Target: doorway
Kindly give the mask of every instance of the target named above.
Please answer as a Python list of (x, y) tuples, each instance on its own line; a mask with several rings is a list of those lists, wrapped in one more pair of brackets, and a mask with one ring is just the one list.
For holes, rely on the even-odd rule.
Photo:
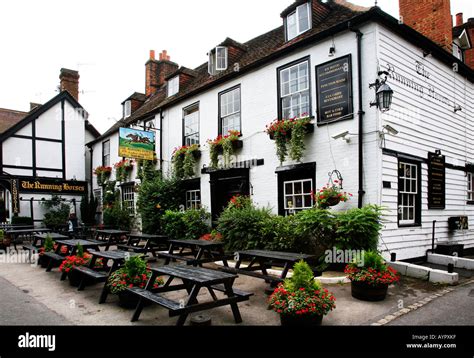
[(234, 169), (224, 170), (212, 173), (210, 182), (211, 186), (211, 203), (212, 219), (214, 223), (233, 197), (237, 195), (244, 196), (250, 196), (249, 168), (245, 168), (243, 169)]

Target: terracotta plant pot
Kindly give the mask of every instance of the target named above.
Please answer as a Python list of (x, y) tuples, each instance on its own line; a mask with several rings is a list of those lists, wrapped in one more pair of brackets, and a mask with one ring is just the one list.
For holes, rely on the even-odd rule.
[(288, 315), (280, 315), (280, 319), (282, 327), (283, 326), (321, 326), (323, 318), (323, 316), (307, 315), (296, 316)]
[(367, 301), (371, 301), (373, 302), (378, 301), (382, 301), (386, 298), (388, 290), (388, 284), (385, 285), (375, 286), (370, 285), (364, 282), (360, 282), (352, 281), (351, 286), (352, 297), (360, 300)]

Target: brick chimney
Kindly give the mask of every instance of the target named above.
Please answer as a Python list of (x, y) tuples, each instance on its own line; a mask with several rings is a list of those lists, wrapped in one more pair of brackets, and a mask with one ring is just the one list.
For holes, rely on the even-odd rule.
[(452, 18), (451, 13), (450, 0), (399, 0), (400, 14), (403, 23), (413, 28), (436, 43), (450, 52), (452, 51), (452, 44), (453, 40), (452, 29)]
[(455, 25), (456, 27), (461, 26), (464, 24), (463, 17), (463, 13), (459, 13), (457, 14), (456, 15), (456, 25)]
[(151, 49), (150, 54), (150, 58), (146, 64), (146, 96), (149, 97), (156, 93), (165, 83), (165, 78), (169, 75), (176, 71), (180, 67), (175, 62), (170, 61), (170, 57), (164, 49), (159, 55), (159, 60), (155, 60), (155, 51)]
[(80, 77), (78, 72), (73, 70), (62, 68), (60, 72), (60, 91), (68, 91), (78, 102), (79, 90), (79, 79)]
[[(472, 69), (474, 69), (474, 43), (472, 43), (471, 44), (472, 48), (465, 51), (465, 63)], [(469, 18), (465, 26), (466, 30), (470, 37), (471, 41), (472, 42), (474, 41), (474, 18)]]

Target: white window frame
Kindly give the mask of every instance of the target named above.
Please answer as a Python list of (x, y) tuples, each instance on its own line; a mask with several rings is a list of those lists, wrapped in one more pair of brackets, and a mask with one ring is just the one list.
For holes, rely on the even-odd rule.
[[(295, 212), (303, 210), (307, 210), (314, 207), (314, 200), (312, 196), (313, 188), (313, 179), (309, 178), (310, 179), (304, 179), (285, 181), (283, 183), (284, 207), (285, 212), (291, 212), (291, 211)], [(294, 199), (297, 197), (301, 197), (303, 206), (301, 207), (295, 207), (296, 200)], [(311, 196), (311, 206), (305, 206), (305, 196)], [(295, 192), (295, 184), (301, 184), (302, 192), (297, 194)], [(304, 190), (304, 184), (308, 182), (310, 183), (310, 191), (306, 193)], [(292, 185), (292, 193), (287, 193), (287, 187), (288, 183)], [(289, 207), (287, 198), (292, 197), (292, 202), (293, 206)]]
[(127, 118), (131, 116), (131, 101), (129, 100), (124, 103), (124, 118)]
[(474, 174), (469, 172), (468, 174), (467, 172), (467, 200), (471, 202), (474, 202)]
[[(201, 190), (189, 190), (187, 191), (186, 192), (186, 209), (190, 210), (199, 209), (201, 208)], [(198, 194), (200, 195), (198, 197), (197, 193)]]
[(168, 97), (170, 97), (178, 93), (179, 91), (179, 76), (175, 76), (168, 81), (167, 88), (167, 93)]
[(122, 208), (128, 211), (129, 215), (131, 216), (135, 216), (135, 189), (134, 185), (124, 185), (126, 186), (122, 186)]
[[(400, 169), (405, 168), (403, 171), (405, 175), (401, 176), (399, 174), (399, 183), (402, 179), (405, 185), (403, 186), (405, 187), (403, 191), (399, 189), (399, 203), (398, 216), (400, 225), (411, 225), (416, 224), (417, 202), (418, 191), (420, 176), (419, 178), (420, 173), (418, 173), (418, 165), (412, 163), (406, 162), (399, 162)], [(413, 211), (413, 219), (410, 219), (410, 209), (414, 210)], [(407, 168), (411, 168), (410, 175), (411, 176), (407, 176)], [(407, 216), (404, 215), (404, 211), (405, 207), (407, 210)], [(413, 185), (414, 183), (415, 190), (413, 190)]]
[[(227, 135), (229, 130), (236, 130), (240, 132), (242, 131), (241, 104), (242, 100), (241, 95), (242, 95), (240, 86), (234, 88), (219, 94), (219, 104), (220, 108), (219, 110), (221, 133), (223, 136)], [(237, 128), (233, 127), (231, 128), (228, 126), (224, 128), (224, 120), (234, 116), (235, 118), (238, 113), (239, 127)], [(239, 99), (238, 101), (234, 98), (237, 91), (239, 92)], [(228, 109), (229, 104), (232, 107), (229, 112)], [(229, 102), (224, 102), (224, 98), (226, 101), (229, 97)]]
[[(199, 103), (188, 107), (183, 110), (183, 125), (184, 129), (183, 134), (183, 145), (188, 146), (195, 144), (199, 144), (200, 142), (199, 137), (200, 139), (200, 112)], [(197, 131), (187, 134), (187, 130), (186, 123), (187, 120), (197, 121)], [(192, 142), (190, 138), (197, 135), (197, 142)]]
[(209, 53), (208, 69), (208, 73), (211, 75), (215, 75), (216, 72), (215, 68), (216, 68), (215, 60), (216, 60), (212, 50)]
[[(310, 74), (309, 61), (305, 60), (296, 64), (280, 70), (279, 72), (280, 80), (280, 87), (279, 91), (281, 107), (281, 113), (282, 119), (286, 119), (293, 117), (298, 117), (305, 113), (303, 109), (303, 103), (306, 104), (308, 115), (311, 108)], [(306, 86), (299, 88), (304, 82), (300, 80), (305, 77), (300, 75), (300, 66), (306, 66)], [(298, 113), (296, 113), (291, 109), (295, 106), (293, 103), (294, 96), (296, 96), (299, 95)], [(292, 92), (291, 85), (292, 81), (297, 81), (298, 90)], [(297, 68), (297, 79), (292, 79), (291, 75), (294, 68)], [(289, 97), (290, 99), (290, 107), (284, 107), (284, 100)], [(308, 102), (302, 102), (302, 97), (307, 93)], [(283, 77), (285, 73), (288, 73), (288, 81), (284, 81)], [(290, 110), (289, 115), (285, 117), (284, 112), (289, 109)], [(288, 89), (286, 94), (285, 87), (288, 84)]]
[[(102, 143), (102, 152), (103, 150), (102, 157), (102, 165), (106, 167), (109, 167), (110, 165), (110, 157), (111, 159), (110, 150), (110, 140), (107, 140)], [(106, 149), (107, 147), (107, 151), (106, 153)], [(107, 161), (106, 159), (107, 157)]]
[[(224, 46), (217, 46), (215, 50), (215, 61), (216, 71), (223, 71), (227, 70), (228, 66), (228, 48)], [(220, 66), (220, 63), (222, 59), (224, 61), (223, 66)], [(223, 57), (221, 52), (220, 56), (219, 53), (221, 51), (223, 50)]]
[[(311, 21), (311, 8), (309, 2), (308, 2), (297, 7), (296, 10), (289, 14), (286, 18), (286, 31), (287, 41), (289, 41), (297, 37), (303, 33), (310, 30), (312, 26)], [(300, 20), (301, 17), (300, 12), (304, 9), (304, 7), (307, 12), (307, 14), (308, 28), (304, 29), (300, 29), (301, 25)], [(296, 31), (294, 34), (290, 34), (289, 29), (289, 21), (291, 16), (295, 16), (295, 21)]]

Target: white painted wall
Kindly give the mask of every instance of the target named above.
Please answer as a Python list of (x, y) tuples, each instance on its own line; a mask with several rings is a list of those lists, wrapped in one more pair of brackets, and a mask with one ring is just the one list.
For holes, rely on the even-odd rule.
[[(440, 149), (445, 156), (447, 163), (463, 166), (468, 162), (474, 162), (473, 118), (474, 110), (473, 96), (474, 85), (431, 56), (423, 57), (422, 50), (378, 25), (379, 48), (378, 55), (380, 66), (386, 70), (388, 62), (394, 65), (397, 72), (427, 88), (432, 85), (437, 93), (462, 106), (463, 111), (454, 113), (453, 107), (430, 98), (426, 89), (423, 94), (392, 79), (388, 82), (394, 91), (393, 108), (381, 116), (382, 124), (389, 124), (400, 132), (397, 136), (386, 136), (385, 148), (390, 149), (428, 159), (428, 153)], [(467, 183), (464, 171), (446, 169), (446, 210), (428, 210), (428, 184), (427, 180), (428, 168), (426, 164), (422, 165), (423, 176), (422, 189), (422, 226), (414, 228), (399, 228), (397, 224), (398, 184), (397, 158), (383, 155), (383, 180), (391, 182), (392, 189), (383, 189), (382, 204), (390, 210), (386, 218), (388, 221), (383, 232), (383, 241), (389, 250), (397, 253), (399, 259), (424, 256), (427, 249), (431, 248), (432, 226), (433, 220), (437, 220), (437, 240), (463, 243), (468, 247), (474, 247), (474, 230), (448, 232), (448, 218), (452, 216), (468, 215), (472, 225), (474, 218), (474, 206), (466, 204), (467, 196)], [(415, 62), (420, 61), (431, 75), (429, 79), (417, 74)]]

